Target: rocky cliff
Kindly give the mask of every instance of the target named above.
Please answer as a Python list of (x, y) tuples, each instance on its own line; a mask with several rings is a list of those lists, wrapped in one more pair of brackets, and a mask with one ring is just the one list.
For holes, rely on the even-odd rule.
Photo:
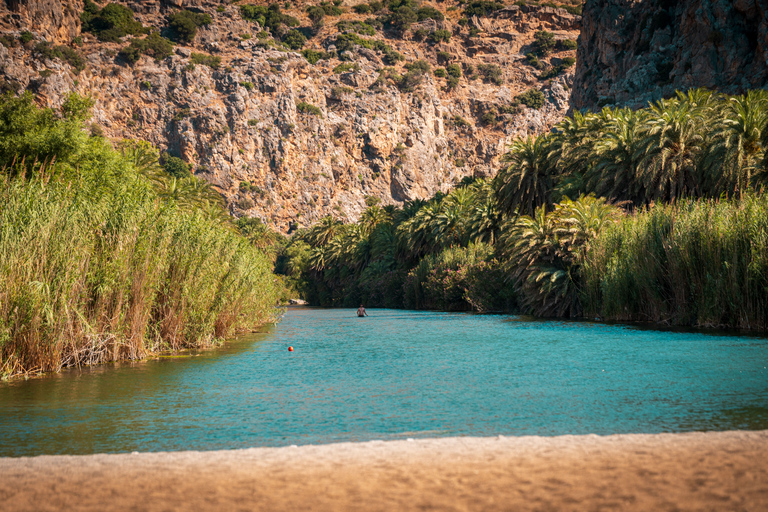
[(578, 50), (578, 62), (572, 99), (574, 108), (594, 109), (606, 104), (614, 104), (641, 107), (652, 101), (671, 95), (677, 89), (705, 87), (733, 94), (768, 86), (768, 0), (590, 0), (585, 4)]
[[(309, 31), (307, 46), (332, 57), (312, 64), (298, 52), (288, 50), (260, 25), (242, 18), (239, 4), (217, 4), (192, 0), (119, 1), (130, 8), (142, 24), (168, 35), (168, 15), (182, 8), (208, 14), (213, 22), (199, 28), (193, 42), (177, 43), (170, 56), (157, 60), (145, 55), (132, 65), (118, 54), (133, 38), (107, 43), (82, 30), (79, 18), (84, 3), (47, 0), (6, 0), (0, 6), (0, 81), (0, 88), (17, 92), (30, 89), (42, 104), (56, 108), (70, 90), (95, 97), (94, 131), (113, 139), (141, 138), (189, 162), (196, 175), (208, 181), (225, 197), (233, 215), (255, 216), (285, 231), (328, 214), (354, 220), (364, 208), (367, 195), (380, 198), (384, 204), (394, 204), (446, 190), (465, 175), (492, 176), (508, 143), (515, 137), (544, 132), (561, 119), (569, 107), (573, 68), (546, 80), (524, 55), (531, 51), (534, 31), (550, 30), (558, 40), (577, 39), (581, 19), (561, 9), (533, 6), (512, 6), (484, 16), (463, 18), (459, 5), (449, 1), (429, 5), (446, 14), (442, 21), (427, 19), (401, 34), (380, 28), (370, 40), (381, 40), (406, 58), (386, 65), (383, 51), (357, 46), (334, 53), (339, 21), (365, 21), (350, 8), (359, 1), (340, 6), (344, 13)], [(415, 61), (427, 61), (433, 69), (446, 66), (446, 56), (463, 70), (456, 87), (448, 87), (446, 79), (426, 72), (413, 87), (397, 86), (397, 81)], [(72, 60), (39, 49), (41, 41), (64, 45), (84, 58), (79, 70)], [(516, 101), (517, 96), (533, 88), (544, 94), (543, 107), (530, 108)], [(541, 61), (545, 70), (576, 54), (564, 49)], [(297, 18), (303, 28), (310, 27), (305, 5), (295, 5), (286, 11)], [(451, 38), (437, 42), (417, 35), (447, 30)], [(208, 66), (194, 54), (210, 55), (221, 60)], [(496, 65), (501, 75), (479, 73)]]

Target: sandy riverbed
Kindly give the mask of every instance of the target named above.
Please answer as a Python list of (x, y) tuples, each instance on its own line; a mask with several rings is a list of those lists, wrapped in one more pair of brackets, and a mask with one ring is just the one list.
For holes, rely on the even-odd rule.
[(77, 456), (45, 456), (26, 458), (0, 458), (0, 510), (424, 510), (768, 510), (768, 431), (737, 432), (643, 435), (470, 438), (454, 438), (220, 451)]

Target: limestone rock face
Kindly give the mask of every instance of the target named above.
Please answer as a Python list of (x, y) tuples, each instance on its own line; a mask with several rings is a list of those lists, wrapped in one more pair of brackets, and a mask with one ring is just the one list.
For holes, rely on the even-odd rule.
[(637, 107), (673, 94), (675, 90), (704, 87), (734, 94), (768, 85), (768, 0), (591, 0), (586, 3), (583, 15), (572, 104), (575, 109), (595, 109), (607, 103)]
[[(338, 73), (339, 57), (310, 64), (301, 54), (263, 45), (256, 36), (262, 28), (241, 18), (238, 6), (199, 2), (194, 0), (123, 1), (143, 24), (167, 32), (167, 14), (182, 6), (209, 13), (214, 23), (200, 28), (193, 44), (176, 46), (173, 55), (159, 62), (145, 56), (132, 66), (120, 59), (118, 51), (129, 43), (103, 43), (83, 32), (83, 46), (74, 48), (87, 59), (87, 67), (77, 75), (63, 60), (41, 60), (32, 43), (0, 48), (0, 86), (17, 92), (31, 90), (40, 104), (57, 108), (71, 90), (96, 98), (92, 121), (110, 139), (140, 138), (190, 162), (197, 176), (208, 181), (224, 196), (232, 215), (258, 217), (285, 232), (298, 225), (308, 225), (326, 214), (353, 220), (365, 209), (366, 195), (380, 198), (383, 204), (396, 204), (446, 191), (465, 176), (493, 176), (498, 168), (498, 158), (514, 138), (546, 132), (566, 114), (573, 82), (572, 71), (544, 82), (526, 60), (536, 30), (551, 30), (558, 39), (576, 39), (580, 18), (555, 8), (508, 8), (491, 17), (470, 22), (482, 26), (477, 37), (451, 19), (423, 22), (428, 30), (443, 29), (453, 32), (450, 42), (433, 43), (385, 33), (376, 35), (407, 58), (395, 67), (396, 74), (405, 74), (404, 64), (426, 59), (433, 69), (446, 65), (437, 52), (448, 52), (464, 72), (457, 88), (450, 90), (445, 79), (427, 73), (412, 91), (404, 92), (392, 82), (379, 80), (384, 54), (360, 46), (343, 55), (352, 66)], [(19, 16), (8, 22), (0, 2), (0, 33), (14, 37), (27, 28), (40, 40), (68, 42), (66, 38), (79, 32), (80, 4), (70, 13), (63, 3), (43, 0), (15, 0), (10, 12)], [(336, 38), (335, 23), (327, 23), (308, 45), (327, 52)], [(515, 103), (515, 97), (533, 87), (544, 92), (545, 105), (536, 110)], [(217, 69), (190, 62), (193, 51), (222, 58)], [(502, 70), (498, 80), (485, 79), (478, 69), (493, 64)], [(576, 53), (570, 50), (551, 57), (551, 64)]]
[(50, 42), (57, 43), (70, 43), (72, 39), (80, 34), (80, 23), (79, 16), (83, 9), (83, 0), (70, 0), (63, 2), (59, 0), (4, 0), (9, 12), (10, 19), (18, 25), (40, 33)]

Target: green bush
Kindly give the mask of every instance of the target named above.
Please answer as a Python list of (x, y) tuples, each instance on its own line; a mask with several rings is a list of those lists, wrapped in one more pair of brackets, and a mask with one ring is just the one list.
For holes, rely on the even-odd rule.
[(34, 39), (34, 35), (29, 31), (22, 31), (19, 37), (19, 41), (20, 40), (22, 44), (26, 44)]
[(554, 34), (545, 30), (543, 31), (536, 31), (534, 35), (534, 47), (538, 56), (545, 57), (551, 54), (556, 44)]
[(268, 7), (257, 5), (248, 4), (240, 6), (240, 12), (242, 17), (247, 20), (258, 23), (261, 27), (268, 28), (273, 34), (277, 34), (281, 26), (295, 27), (300, 25), (299, 21), (295, 18), (281, 12), (279, 5), (275, 3)]
[(516, 98), (519, 102), (529, 107), (530, 108), (537, 109), (541, 108), (544, 104), (544, 94), (540, 91), (536, 89), (530, 89), (524, 93), (520, 95)]
[(77, 51), (67, 46), (59, 46), (53, 47), (47, 42), (44, 41), (37, 44), (34, 49), (35, 53), (39, 55), (41, 58), (52, 59), (59, 59), (69, 64), (74, 70), (75, 74), (78, 74), (85, 69), (87, 61), (84, 56)]
[(171, 177), (179, 179), (189, 177), (191, 174), (191, 168), (185, 161), (180, 158), (165, 154), (163, 156), (162, 169)]
[(356, 63), (341, 63), (333, 68), (333, 73), (338, 74), (344, 73), (352, 71), (358, 71), (360, 66)]
[(473, 16), (484, 17), (495, 11), (499, 10), (505, 7), (503, 3), (493, 1), (482, 0), (471, 2), (465, 5), (463, 14), (465, 18), (470, 18)]
[(284, 44), (293, 50), (298, 50), (303, 47), (307, 40), (305, 36), (299, 31), (294, 29), (289, 31), (285, 35), (282, 40)]
[(308, 103), (301, 101), (296, 106), (297, 110), (301, 113), (314, 115), (322, 118), (322, 113), (320, 108)]
[(101, 9), (95, 4), (89, 0), (86, 0), (84, 12), (81, 14), (82, 30), (91, 32), (97, 36), (101, 41), (114, 42), (118, 42), (123, 37), (127, 35), (135, 35), (148, 32), (139, 21), (135, 20), (133, 11), (123, 5), (114, 3), (110, 3)]
[(566, 71), (567, 69), (575, 64), (575, 59), (571, 57), (563, 59), (561, 63), (547, 71), (543, 73), (538, 77), (541, 79), (547, 79), (552, 78)]
[(130, 44), (122, 49), (119, 53), (120, 57), (131, 63), (137, 62), (142, 54), (152, 57), (157, 61), (164, 59), (172, 55), (173, 45), (170, 41), (162, 37), (157, 32), (153, 32), (142, 39), (133, 39)]
[(353, 11), (358, 14), (367, 14), (373, 12), (373, 10), (370, 5), (366, 4), (358, 4), (354, 6), (353, 7)]
[(462, 75), (461, 68), (458, 64), (454, 63), (447, 66), (446, 67), (446, 71), (450, 76), (455, 78), (457, 79), (461, 77)]
[(556, 49), (566, 51), (571, 50), (576, 50), (578, 46), (577, 41), (573, 40), (559, 40), (556, 44)]
[(336, 27), (339, 32), (344, 32), (353, 31), (360, 34), (371, 36), (375, 35), (376, 31), (374, 27), (364, 22), (359, 21), (355, 21), (345, 20), (337, 23)]
[(197, 13), (187, 10), (183, 10), (169, 15), (169, 25), (179, 40), (186, 42), (191, 42), (194, 40), (198, 27), (204, 26), (212, 23), (211, 17), (207, 14), (201, 13)]
[(438, 29), (430, 34), (430, 40), (435, 43), (445, 42), (449, 42), (451, 37), (451, 32), (447, 30), (442, 29)]
[(312, 49), (306, 49), (301, 51), (301, 53), (309, 63), (314, 65), (320, 60), (326, 60), (332, 58), (333, 54), (328, 52), (320, 51)]
[(190, 59), (193, 64), (200, 65), (205, 65), (210, 67), (214, 69), (218, 69), (221, 63), (221, 57), (198, 53), (193, 52)]
[(436, 68), (434, 71), (434, 75), (438, 77), (443, 78), (447, 76), (446, 70), (443, 68)]

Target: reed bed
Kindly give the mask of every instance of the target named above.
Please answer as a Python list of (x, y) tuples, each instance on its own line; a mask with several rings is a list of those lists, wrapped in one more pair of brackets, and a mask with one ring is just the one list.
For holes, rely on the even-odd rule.
[(657, 204), (606, 229), (596, 238), (587, 254), (583, 270), (584, 282), (582, 300), (588, 316), (620, 321), (649, 321), (677, 325), (764, 330), (768, 327), (768, 195), (750, 195), (740, 200), (689, 200), (665, 205)]
[(181, 208), (175, 202), (161, 200), (146, 179), (127, 168), (110, 176), (90, 170), (68, 171), (67, 179), (51, 179), (61, 171), (54, 165), (36, 171), (32, 178), (8, 173), (0, 174), (0, 376), (58, 371), (63, 367), (142, 358), (155, 351), (206, 346), (215, 340), (268, 321), (274, 316), (277, 293), (269, 259), (242, 237), (202, 211)]

